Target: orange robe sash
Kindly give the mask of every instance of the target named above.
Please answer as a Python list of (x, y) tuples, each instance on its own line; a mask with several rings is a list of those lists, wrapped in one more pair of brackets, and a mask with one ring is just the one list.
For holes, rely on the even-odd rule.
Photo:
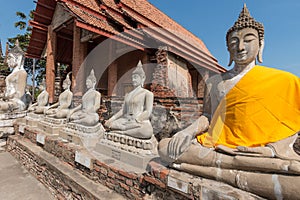
[(221, 101), (212, 118), (210, 127), (207, 133), (197, 136), (198, 142), (207, 147), (214, 147), (218, 145), (224, 145), (231, 148), (239, 146), (246, 146), (250, 147), (263, 146), (269, 143), (278, 141), (294, 134), (300, 130), (300, 78), (290, 73), (275, 69), (259, 66), (255, 66), (235, 85)]

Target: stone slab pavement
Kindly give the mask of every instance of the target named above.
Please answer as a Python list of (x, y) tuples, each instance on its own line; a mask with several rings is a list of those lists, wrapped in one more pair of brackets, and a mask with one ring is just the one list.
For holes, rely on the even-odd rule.
[(0, 199), (3, 200), (42, 200), (40, 199), (47, 200), (56, 200), (51, 194), (49, 190), (41, 183), (37, 180), (22, 166), (18, 162), (10, 153), (6, 152), (2, 152), (0, 155)]

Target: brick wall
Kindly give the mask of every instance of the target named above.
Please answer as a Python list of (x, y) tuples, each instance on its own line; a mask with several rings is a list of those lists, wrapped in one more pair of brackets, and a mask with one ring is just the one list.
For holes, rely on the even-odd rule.
[[(119, 164), (114, 165), (112, 159), (92, 160), (92, 166), (90, 169), (74, 161), (74, 152), (81, 149), (81, 147), (68, 143), (64, 143), (50, 137), (46, 139), (44, 146), (37, 146), (34, 140), (38, 132), (26, 127), (24, 136), (18, 135), (9, 137), (7, 150), (23, 164), (33, 175), (50, 189), (50, 191), (60, 199), (98, 199), (91, 190), (83, 187), (74, 179), (70, 178), (73, 173), (83, 175), (89, 181), (95, 184), (102, 184), (122, 195), (128, 199), (160, 199), (164, 200), (173, 199), (235, 199), (262, 199), (254, 195), (216, 181), (206, 179), (168, 168), (161, 164), (159, 160), (151, 161), (148, 166), (147, 171), (143, 172), (136, 172), (133, 170), (126, 170)], [(56, 160), (51, 158), (44, 160), (47, 153), (43, 153), (43, 151), (50, 153)], [(172, 176), (176, 186), (170, 183)], [(63, 168), (64, 173), (60, 169)], [(61, 166), (57, 168), (54, 166)]]

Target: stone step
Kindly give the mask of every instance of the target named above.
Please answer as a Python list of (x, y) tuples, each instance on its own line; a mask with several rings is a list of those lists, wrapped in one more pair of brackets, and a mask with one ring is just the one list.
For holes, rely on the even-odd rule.
[(60, 160), (56, 157), (49, 153), (45, 151), (40, 147), (34, 144), (27, 139), (16, 135), (9, 138), (9, 147), (8, 151), (21, 162), (21, 164), (29, 168), (31, 173), (35, 176), (53, 192), (54, 192), (57, 198), (78, 199), (97, 199), (102, 200), (110, 199), (119, 200), (124, 199), (124, 197), (112, 190), (103, 185), (96, 183), (84, 176), (78, 171), (68, 164)]

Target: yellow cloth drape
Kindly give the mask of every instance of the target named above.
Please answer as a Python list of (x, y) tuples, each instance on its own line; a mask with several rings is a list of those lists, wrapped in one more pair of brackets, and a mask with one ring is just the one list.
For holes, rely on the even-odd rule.
[(300, 130), (300, 79), (292, 74), (280, 70), (259, 66), (255, 66), (233, 87), (223, 99), (217, 109), (212, 119), (210, 128), (207, 133), (197, 136), (198, 142), (207, 147), (214, 147), (218, 145), (224, 145), (228, 147), (234, 148), (238, 146), (249, 146), (247, 147), (263, 146), (268, 143), (277, 141), (290, 136), (294, 134)]

